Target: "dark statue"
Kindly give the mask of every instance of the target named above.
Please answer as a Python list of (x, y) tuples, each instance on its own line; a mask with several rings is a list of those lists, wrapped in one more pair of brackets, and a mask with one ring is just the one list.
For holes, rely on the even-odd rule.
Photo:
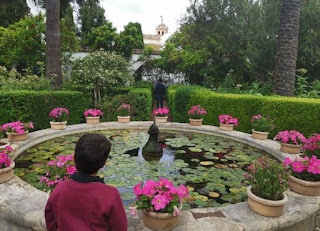
[(145, 160), (148, 161), (156, 160), (160, 160), (163, 155), (163, 149), (160, 144), (158, 140), (158, 138), (159, 130), (157, 126), (154, 122), (150, 127), (148, 132), (150, 136), (149, 135), (149, 139), (146, 144), (143, 148), (142, 150), (142, 154)]

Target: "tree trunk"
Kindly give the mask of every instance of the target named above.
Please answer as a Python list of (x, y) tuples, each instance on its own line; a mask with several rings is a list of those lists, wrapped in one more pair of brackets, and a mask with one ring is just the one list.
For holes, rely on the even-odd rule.
[(301, 0), (283, 0), (282, 5), (280, 20), (280, 24), (278, 41), (277, 56), (276, 62), (274, 83), (273, 92), (278, 95), (287, 96), (293, 96), (294, 94), (295, 77), (296, 71), (296, 65), (298, 49), (298, 41), (300, 22)]
[(60, 27), (60, 0), (47, 0), (46, 3), (46, 72), (47, 78), (52, 79), (52, 84), (55, 89), (60, 89), (62, 84), (61, 56), (61, 50)]

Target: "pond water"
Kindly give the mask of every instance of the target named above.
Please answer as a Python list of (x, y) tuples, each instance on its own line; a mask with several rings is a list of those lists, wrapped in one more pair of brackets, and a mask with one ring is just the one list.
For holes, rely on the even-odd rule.
[[(105, 135), (112, 143), (112, 149), (106, 166), (99, 171), (99, 176), (104, 178), (105, 183), (117, 187), (126, 206), (136, 200), (132, 190), (136, 184), (148, 180), (158, 181), (160, 177), (166, 178), (177, 184), (184, 184), (189, 188), (190, 198), (184, 204), (184, 208), (207, 207), (217, 207), (222, 205), (238, 203), (247, 200), (246, 190), (247, 182), (243, 176), (248, 165), (259, 157), (267, 154), (257, 149), (241, 143), (214, 136), (195, 133), (188, 133), (176, 131), (160, 131), (159, 138), (164, 149), (164, 154), (160, 161), (144, 161), (141, 150), (149, 138), (147, 131), (135, 130), (109, 130), (98, 132)], [(43, 190), (43, 185), (40, 180), (47, 170), (46, 163), (59, 155), (69, 155), (73, 153), (76, 142), (82, 134), (66, 136), (50, 140), (33, 147), (20, 155), (16, 160), (15, 174), (36, 188)]]

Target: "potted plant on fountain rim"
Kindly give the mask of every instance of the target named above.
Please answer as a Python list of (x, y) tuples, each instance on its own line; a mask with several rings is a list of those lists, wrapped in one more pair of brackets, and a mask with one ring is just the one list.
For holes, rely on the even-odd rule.
[(5, 131), (8, 138), (8, 141), (11, 142), (23, 141), (28, 139), (28, 136), (29, 130), (33, 129), (34, 125), (32, 122), (27, 123), (23, 123), (19, 121), (14, 121), (16, 122), (7, 123), (2, 125), (2, 129)]
[(313, 134), (311, 138), (307, 139), (305, 145), (302, 147), (303, 151), (303, 155), (305, 155), (309, 157), (310, 159), (313, 155), (316, 156), (319, 160), (320, 156), (320, 134), (314, 133)]
[(219, 118), (220, 125), (220, 129), (226, 131), (233, 131), (233, 127), (236, 126), (238, 126), (238, 119), (236, 118), (234, 118), (230, 115), (220, 115)]
[(130, 111), (131, 107), (130, 104), (126, 104), (124, 103), (118, 107), (117, 110), (118, 114), (117, 118), (119, 123), (126, 123), (130, 122)]
[(262, 157), (252, 164), (247, 168), (248, 172), (243, 175), (249, 181), (250, 185), (247, 189), (248, 199), (248, 205), (250, 209), (259, 214), (264, 216), (273, 217), (281, 216), (284, 210), (284, 206), (287, 202), (288, 198), (285, 193), (289, 176), (287, 169), (283, 165), (272, 159), (267, 159), (266, 157)]
[(0, 183), (4, 183), (4, 182), (8, 181), (14, 177), (14, 171), (13, 171), (15, 164), (12, 160), (11, 162), (10, 153), (14, 152), (13, 151), (13, 149), (9, 146), (5, 146), (4, 149), (0, 150)]
[(252, 117), (252, 137), (258, 139), (263, 140), (267, 139), (269, 132), (271, 132), (275, 127), (273, 124), (274, 121), (269, 117), (264, 117), (260, 114), (259, 114)]
[(103, 115), (103, 112), (99, 109), (89, 109), (84, 112), (84, 116), (86, 117), (86, 123), (89, 124), (98, 124), (100, 119), (100, 117), (104, 116)]
[(201, 105), (196, 105), (198, 106), (192, 106), (190, 110), (188, 112), (190, 124), (192, 126), (201, 126), (203, 121), (203, 117), (207, 114), (207, 110), (206, 112), (205, 108), (201, 107)]
[(137, 209), (143, 209), (143, 221), (146, 227), (153, 230), (171, 230), (175, 228), (179, 223), (180, 217), (180, 212), (182, 208), (182, 199), (189, 197), (188, 190), (185, 186), (181, 184), (179, 188), (174, 187), (172, 182), (166, 179), (160, 178), (160, 182), (155, 182), (151, 180), (147, 181), (142, 188), (142, 183), (137, 184), (134, 188), (134, 192), (137, 197), (136, 207), (130, 207), (131, 214), (137, 217)]
[(167, 108), (158, 108), (157, 110), (153, 110), (153, 114), (155, 115), (155, 119), (156, 123), (166, 123), (168, 118), (167, 114), (169, 113), (169, 109)]
[(65, 108), (55, 108), (49, 113), (49, 117), (51, 117), (52, 121), (50, 121), (51, 129), (56, 130), (62, 130), (66, 128), (67, 122), (69, 115), (69, 111)]
[(274, 140), (278, 140), (282, 142), (281, 143), (280, 151), (291, 154), (296, 154), (300, 153), (300, 150), (302, 146), (302, 143), (306, 143), (307, 141), (307, 139), (300, 133), (294, 130), (289, 130), (291, 131), (285, 130), (287, 131), (280, 131), (274, 138)]
[(320, 191), (320, 159), (313, 155), (310, 159), (308, 156), (304, 156), (304, 158), (299, 157), (294, 160), (287, 158), (284, 162), (284, 166), (289, 168), (290, 170), (289, 186), (291, 190), (300, 194), (305, 195), (311, 196), (315, 196), (319, 195)]

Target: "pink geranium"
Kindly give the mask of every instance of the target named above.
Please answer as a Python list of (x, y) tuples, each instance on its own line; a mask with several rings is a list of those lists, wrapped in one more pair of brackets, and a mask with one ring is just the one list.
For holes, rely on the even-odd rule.
[(153, 110), (153, 114), (157, 116), (165, 116), (169, 113), (169, 109), (167, 108), (158, 108), (157, 110)]
[(320, 160), (319, 158), (318, 160), (316, 156), (312, 156), (310, 159), (307, 155), (302, 158), (300, 157), (294, 160), (289, 159), (291, 158), (287, 158), (284, 162), (284, 166), (287, 167), (292, 170), (292, 175), (300, 179), (310, 181), (320, 181)]
[(198, 106), (193, 106), (192, 105), (191, 110), (188, 111), (188, 114), (191, 119), (202, 119), (207, 113), (207, 111), (200, 105), (196, 105)]
[(297, 144), (306, 143), (307, 141), (307, 139), (300, 133), (294, 130), (289, 130), (291, 131), (285, 130), (287, 131), (280, 131), (274, 138), (274, 140), (278, 140), (282, 142), (283, 143), (293, 144)]
[(19, 121), (14, 121), (16, 122), (7, 123), (2, 125), (2, 129), (7, 132), (12, 133), (22, 134), (27, 133), (25, 132), (34, 128), (34, 124), (31, 122), (27, 123), (23, 123)]
[(126, 104), (124, 103), (118, 107), (117, 110), (119, 116), (129, 116), (131, 108), (130, 104)]
[(156, 182), (150, 180), (144, 183), (144, 188), (141, 182), (134, 187), (134, 192), (137, 197), (137, 203), (136, 201), (137, 206), (130, 208), (131, 213), (136, 216), (136, 208), (145, 209), (149, 211), (155, 211), (162, 212), (173, 211), (173, 215), (180, 215), (179, 211), (178, 206), (180, 206), (183, 199), (189, 197), (188, 190), (184, 185), (180, 185), (180, 187), (174, 187), (172, 182), (164, 178), (160, 178), (160, 181)]
[(84, 116), (87, 117), (98, 117), (102, 116), (101, 117), (103, 116), (103, 112), (99, 109), (88, 109), (90, 110), (87, 110), (84, 112)]
[(238, 126), (238, 119), (236, 118), (234, 118), (230, 115), (220, 115), (219, 118), (220, 123), (223, 124), (235, 124), (233, 125)]
[(5, 146), (5, 149), (1, 150), (0, 151), (0, 169), (5, 168), (10, 166), (12, 162), (9, 156), (9, 154), (13, 152), (13, 149), (9, 146)]
[(69, 113), (68, 109), (64, 108), (55, 108), (49, 113), (49, 117), (55, 122), (63, 122), (68, 120)]
[(66, 156), (56, 156), (56, 159), (48, 162), (47, 165), (49, 169), (46, 173), (44, 177), (43, 175), (40, 180), (40, 183), (43, 183), (45, 191), (52, 190), (53, 190), (55, 186), (65, 180), (70, 178), (70, 176), (76, 172), (76, 168), (75, 168), (72, 155), (68, 155)]

